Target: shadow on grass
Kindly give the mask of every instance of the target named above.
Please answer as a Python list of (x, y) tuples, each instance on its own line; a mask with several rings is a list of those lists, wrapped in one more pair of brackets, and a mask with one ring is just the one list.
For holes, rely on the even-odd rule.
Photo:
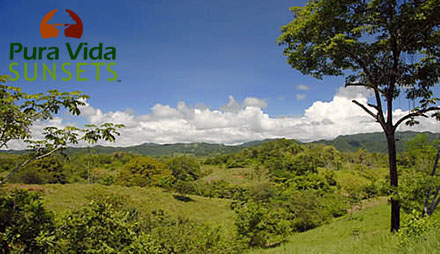
[(195, 201), (191, 198), (183, 195), (173, 195), (174, 198), (179, 201), (186, 202), (193, 202)]

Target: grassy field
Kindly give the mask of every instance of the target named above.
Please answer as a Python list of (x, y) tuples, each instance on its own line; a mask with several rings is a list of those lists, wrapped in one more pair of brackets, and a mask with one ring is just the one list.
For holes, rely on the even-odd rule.
[[(398, 237), (389, 233), (389, 213), (390, 209), (385, 196), (362, 203), (363, 210), (337, 218), (325, 225), (302, 233), (297, 233), (289, 237), (288, 241), (275, 248), (250, 250), (246, 254), (292, 254), (296, 253), (315, 254), (333, 254), (348, 253), (382, 254), (406, 253), (423, 254), (440, 253), (440, 231), (437, 227), (428, 234), (427, 239), (419, 243), (410, 245), (403, 250), (398, 248)], [(120, 186), (106, 186), (94, 184), (38, 185), (25, 185), (11, 184), (3, 187), (5, 189), (22, 188), (41, 193), (42, 197), (47, 208), (58, 214), (70, 209), (74, 209), (86, 204), (97, 195), (117, 194), (125, 198), (129, 204), (137, 207), (140, 211), (147, 212), (162, 209), (171, 215), (180, 216), (202, 222), (208, 222), (224, 226), (229, 229), (233, 229), (233, 212), (229, 209), (230, 200), (210, 198), (188, 195), (193, 200), (188, 202), (180, 201), (173, 197), (173, 193), (157, 188), (124, 187)], [(435, 221), (440, 221), (437, 215)]]
[(96, 184), (67, 184), (63, 185), (59, 184), (35, 185), (11, 184), (4, 187), (8, 189), (21, 188), (41, 193), (41, 195), (47, 208), (56, 214), (60, 214), (67, 210), (77, 208), (89, 203), (94, 196), (101, 194), (107, 195), (114, 194), (120, 195), (125, 198), (127, 202), (137, 208), (142, 212), (148, 213), (154, 210), (162, 209), (167, 213), (173, 216), (179, 216), (202, 222), (209, 222), (232, 228), (233, 218), (233, 213), (230, 209), (230, 201), (226, 199), (208, 198), (197, 196), (188, 195), (192, 200), (187, 202), (177, 200), (174, 193), (158, 188), (125, 187), (115, 185), (107, 186)]
[[(347, 253), (374, 254), (389, 254), (406, 253), (423, 254), (440, 253), (440, 229), (431, 230), (424, 241), (409, 245), (403, 249), (398, 246), (398, 236), (389, 233), (390, 208), (387, 202), (388, 197), (381, 197), (361, 203), (360, 211), (355, 210), (320, 227), (301, 233), (295, 233), (283, 244), (274, 248), (249, 250), (246, 254), (333, 254)], [(178, 200), (175, 193), (160, 188), (148, 187), (125, 187), (116, 185), (108, 186), (97, 184), (51, 184), (41, 185), (7, 184), (2, 189), (22, 188), (40, 193), (47, 208), (58, 215), (62, 214), (67, 210), (78, 208), (88, 203), (95, 197), (102, 195), (118, 195), (124, 198), (128, 204), (145, 213), (160, 209), (172, 216), (179, 216), (201, 222), (205, 222), (224, 226), (228, 231), (234, 229), (234, 214), (230, 208), (231, 200), (187, 195), (191, 200), (186, 202)], [(208, 173), (200, 180), (209, 182), (222, 180), (234, 185), (253, 186), (268, 180), (265, 171), (257, 175), (253, 168), (233, 168), (227, 169), (214, 166), (204, 166), (202, 170)], [(340, 185), (342, 191), (355, 187), (366, 186), (374, 181), (384, 181), (387, 172), (386, 169), (366, 169), (360, 171), (350, 169), (334, 171), (334, 176)], [(439, 222), (440, 215), (434, 221)]]
[[(429, 232), (424, 240), (417, 242), (412, 242), (403, 248), (398, 248), (398, 238), (396, 235), (389, 233), (390, 207), (387, 203), (387, 198), (381, 198), (367, 202), (363, 205), (364, 209), (353, 214), (348, 214), (342, 217), (334, 219), (331, 223), (322, 226), (302, 233), (297, 233), (291, 236), (286, 243), (275, 248), (251, 250), (248, 254), (338, 254), (345, 253), (350, 254), (354, 253), (358, 254), (399, 254), (403, 253), (426, 254), (440, 253), (440, 231), (437, 226)], [(439, 220), (438, 217), (432, 218), (437, 224)]]
[(331, 223), (303, 233), (298, 233), (291, 236), (288, 242), (276, 248), (264, 250), (256, 250), (249, 253), (264, 254), (274, 253), (281, 254), (299, 253), (328, 254), (333, 253), (337, 254), (342, 253), (394, 253), (393, 249), (395, 239), (388, 233), (389, 215), (389, 207), (386, 203), (386, 199), (378, 199), (375, 205), (366, 208), (362, 211), (335, 219)]

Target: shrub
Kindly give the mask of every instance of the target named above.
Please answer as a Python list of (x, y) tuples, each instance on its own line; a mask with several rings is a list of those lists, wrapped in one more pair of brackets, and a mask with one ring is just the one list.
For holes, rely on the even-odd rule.
[(200, 168), (200, 166), (196, 159), (192, 157), (184, 156), (179, 156), (181, 157), (176, 157), (169, 160), (167, 163), (168, 168), (172, 171), (172, 174), (176, 180), (189, 181), (197, 180), (199, 177), (201, 173)]
[(165, 164), (151, 157), (145, 156), (137, 157), (132, 159), (126, 163), (119, 176), (119, 182), (124, 185), (131, 186), (160, 186), (174, 181), (174, 177), (172, 175), (170, 170), (166, 169)]
[(160, 246), (165, 253), (194, 254), (222, 254), (226, 253), (231, 254), (235, 254), (242, 253), (243, 249), (243, 245), (234, 239), (234, 235), (226, 233), (222, 227), (216, 226), (211, 226), (207, 224), (199, 224), (189, 220), (181, 218), (173, 218), (168, 216), (161, 211), (155, 211), (148, 221), (148, 228), (146, 231), (159, 241)]
[(52, 218), (52, 214), (43, 207), (41, 199), (38, 194), (29, 192), (22, 190), (14, 190), (6, 197), (0, 198), (0, 253), (46, 253), (49, 246), (46, 241), (40, 241), (42, 236), (47, 235), (54, 229)]
[(11, 182), (18, 182), (28, 184), (34, 184), (57, 183), (61, 183), (63, 184), (67, 182), (66, 177), (64, 173), (64, 164), (61, 159), (56, 156), (45, 157), (45, 158), (34, 161), (25, 166), (21, 171), (16, 174), (11, 178)]
[(293, 224), (294, 231), (298, 231), (302, 232), (316, 227), (320, 225), (326, 221), (329, 217), (326, 211), (325, 211), (323, 203), (321, 203), (321, 199), (314, 193), (309, 191), (302, 191), (293, 193), (289, 201), (289, 207), (291, 211), (295, 216)]
[(267, 247), (277, 245), (284, 241), (291, 232), (291, 222), (293, 218), (292, 214), (281, 208), (270, 207), (260, 202), (255, 202), (251, 201), (240, 205), (236, 205), (234, 209), (236, 216), (235, 224), (237, 228), (238, 236), (239, 240), (244, 242), (250, 247)]
[(405, 248), (407, 244), (416, 243), (422, 241), (430, 230), (433, 229), (433, 224), (430, 217), (421, 217), (420, 213), (414, 210), (408, 216), (404, 222), (398, 234), (399, 246)]
[(103, 199), (93, 201), (87, 206), (81, 208), (81, 209), (70, 212), (59, 221), (56, 233), (56, 246), (52, 249), (52, 253), (134, 253), (149, 253), (154, 254), (163, 253), (160, 246), (156, 240), (144, 232), (140, 232), (136, 223), (134, 223), (133, 218), (136, 213), (129, 210), (117, 209), (118, 205), (114, 205)]

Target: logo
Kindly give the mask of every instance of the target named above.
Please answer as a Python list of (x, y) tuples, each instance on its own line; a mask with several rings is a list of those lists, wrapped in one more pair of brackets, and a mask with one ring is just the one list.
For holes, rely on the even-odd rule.
[[(109, 81), (116, 81), (118, 76), (115, 70), (113, 69), (116, 65), (116, 48), (112, 46), (105, 46), (103, 42), (93, 43), (68, 41), (61, 43), (58, 41), (54, 41), (45, 46), (25, 45), (20, 42), (11, 42), (9, 49), (9, 68), (11, 75), (10, 81), (26, 80), (27, 81), (71, 81), (69, 80), (83, 81), (94, 80), (99, 81), (103, 79)], [(65, 38), (72, 38), (81, 39), (83, 32), (83, 23), (79, 16), (74, 12), (68, 9), (63, 12), (57, 13), (59, 9), (54, 9), (46, 14), (41, 21), (40, 26), (40, 33), (43, 39), (60, 37)]]
[(40, 24), (40, 32), (43, 39), (51, 38), (59, 36), (60, 29), (64, 29), (64, 33), (65, 37), (75, 38), (80, 39), (82, 35), (83, 31), (83, 24), (81, 20), (77, 14), (72, 11), (68, 9), (65, 10), (73, 20), (76, 23), (74, 24), (52, 23), (50, 22), (52, 18), (58, 10), (56, 9), (46, 14), (43, 18)]

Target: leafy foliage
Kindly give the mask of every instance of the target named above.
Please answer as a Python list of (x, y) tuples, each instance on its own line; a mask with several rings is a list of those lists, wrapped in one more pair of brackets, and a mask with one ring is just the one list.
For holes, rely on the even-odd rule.
[(19, 173), (15, 175), (11, 178), (11, 182), (19, 182), (29, 184), (59, 183), (63, 184), (67, 182), (66, 176), (64, 172), (64, 163), (61, 158), (55, 156), (50, 157), (46, 157), (42, 159), (34, 161), (26, 165)]
[(142, 186), (161, 186), (163, 187), (170, 186), (175, 179), (173, 176), (171, 171), (167, 169), (164, 163), (155, 159), (151, 157), (145, 156), (134, 158), (126, 163), (119, 176), (119, 181), (125, 185), (130, 186), (135, 186), (133, 185)]
[(266, 204), (259, 202), (248, 202), (236, 206), (234, 210), (236, 213), (236, 220), (235, 224), (237, 227), (238, 235), (239, 239), (244, 241), (249, 247), (268, 247), (277, 245), (284, 241), (292, 229), (290, 224), (293, 216), (293, 214), (289, 213), (285, 210), (274, 207), (270, 207)]
[(399, 241), (399, 245), (402, 247), (407, 247), (408, 241), (416, 242), (421, 240), (425, 237), (429, 230), (431, 230), (433, 226), (432, 221), (427, 217), (422, 217), (420, 213), (414, 210), (409, 214), (409, 215), (404, 224), (401, 230), (398, 235)]
[(199, 164), (195, 158), (186, 156), (180, 156), (178, 157), (174, 157), (167, 161), (167, 166), (172, 172), (172, 174), (176, 180), (190, 181), (198, 179), (201, 173)]
[[(439, 99), (433, 97), (432, 87), (438, 83), (440, 75), (440, 54), (439, 47), (440, 35), (438, 31), (440, 27), (440, 19), (436, 12), (440, 7), (440, 3), (435, 0), (422, 1), (414, 0), (406, 1), (388, 0), (358, 1), (346, 0), (342, 1), (327, 0), (323, 1), (310, 1), (303, 7), (293, 7), (294, 19), (288, 24), (282, 27), (282, 33), (278, 40), (279, 44), (285, 46), (284, 53), (287, 57), (287, 61), (293, 68), (317, 78), (321, 78), (325, 75), (341, 76), (348, 73), (345, 86), (360, 86), (372, 91), (375, 100), (363, 103), (353, 99), (353, 102), (380, 124), (386, 137), (389, 158), (390, 184), (397, 192), (398, 176), (396, 161), (395, 133), (399, 125), (404, 122), (408, 125), (418, 124), (417, 117), (427, 117), (430, 112), (435, 119), (440, 120), (440, 108), (436, 104)], [(418, 100), (418, 104), (400, 119), (393, 119), (393, 101), (403, 92), (410, 100)], [(399, 200), (392, 198), (391, 221), (391, 231), (398, 231), (400, 223), (400, 207)]]
[(90, 143), (95, 143), (101, 139), (108, 141), (114, 141), (116, 135), (120, 135), (117, 129), (124, 126), (119, 124), (105, 123), (100, 126), (88, 125), (84, 129), (68, 126), (63, 128), (53, 127), (45, 127), (42, 134), (44, 138), (41, 140), (33, 140), (30, 128), (35, 121), (41, 121), (51, 119), (64, 108), (73, 115), (80, 115), (80, 106), (86, 105), (84, 101), (88, 97), (79, 92), (60, 92), (56, 90), (49, 90), (46, 94), (42, 93), (36, 94), (29, 94), (22, 92), (20, 88), (3, 85), (8, 80), (8, 76), (0, 76), (0, 148), (7, 147), (7, 143), (13, 140), (22, 140), (28, 144), (28, 148), (33, 151), (25, 161), (18, 165), (5, 178), (0, 181), (0, 185), (10, 178), (24, 166), (31, 162), (48, 156), (61, 149), (66, 148), (68, 144), (78, 144), (81, 140)]
[(133, 222), (134, 213), (123, 209), (119, 209), (112, 204), (103, 200), (97, 200), (78, 210), (70, 212), (59, 221), (55, 235), (56, 247), (51, 251), (54, 253), (158, 253), (166, 253), (161, 250), (159, 242), (144, 232), (140, 232), (139, 226)]
[(39, 196), (22, 190), (14, 190), (8, 195), (10, 196), (0, 198), (0, 244), (1, 248), (0, 253), (46, 253), (49, 246), (45, 241), (41, 241), (41, 237), (52, 232), (54, 228), (54, 225), (52, 217), (53, 215), (45, 209)]
[(6, 147), (9, 141), (18, 139), (25, 140), (31, 138), (30, 127), (35, 121), (50, 119), (62, 109), (60, 108), (65, 108), (74, 115), (80, 115), (80, 107), (86, 104), (82, 101), (89, 98), (78, 91), (69, 93), (65, 92), (60, 92), (56, 90), (49, 90), (47, 94), (40, 93), (38, 94), (30, 94), (24, 93), (20, 88), (3, 85), (8, 80), (8, 76), (0, 76), (0, 103), (2, 106), (0, 109), (0, 148)]

